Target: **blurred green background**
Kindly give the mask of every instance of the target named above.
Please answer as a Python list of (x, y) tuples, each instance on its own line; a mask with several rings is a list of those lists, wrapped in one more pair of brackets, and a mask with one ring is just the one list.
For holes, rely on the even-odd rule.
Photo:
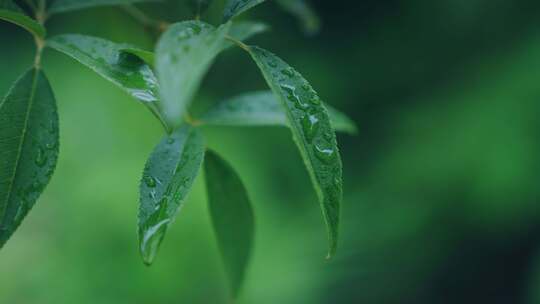
[[(312, 1), (324, 24), (317, 36), (304, 36), (295, 19), (271, 3), (265, 3), (242, 18), (263, 20), (272, 26), (272, 31), (252, 41), (275, 52), (306, 76), (326, 102), (349, 114), (361, 128), (358, 137), (339, 135), (345, 174), (345, 191), (340, 249), (334, 260), (325, 261), (325, 234), (317, 200), (288, 130), (281, 128), (205, 128), (209, 146), (223, 154), (241, 174), (251, 196), (257, 216), (256, 246), (240, 303), (416, 303), (540, 303), (540, 2), (531, 0), (385, 0)], [(61, 153), (55, 177), (19, 230), (0, 252), (0, 304), (109, 304), (227, 303), (226, 284), (207, 211), (203, 184), (198, 180), (178, 220), (169, 231), (154, 266), (144, 267), (137, 251), (136, 224), (139, 180), (146, 158), (162, 135), (159, 124), (144, 107), (102, 78), (64, 55), (46, 50), (43, 64), (57, 97), (61, 127)], [(56, 16), (48, 22), (50, 35), (77, 32), (151, 48), (153, 37), (119, 8), (97, 8)], [(255, 66), (241, 50), (230, 50), (218, 58), (195, 101), (199, 111), (230, 95), (266, 87)], [(29, 34), (7, 23), (0, 23), (0, 90), (1, 96), (33, 60), (33, 43)], [(153, 16), (173, 21), (191, 17), (184, 5), (171, 1), (164, 5), (139, 6)], [(217, 24), (222, 0), (202, 19)]]

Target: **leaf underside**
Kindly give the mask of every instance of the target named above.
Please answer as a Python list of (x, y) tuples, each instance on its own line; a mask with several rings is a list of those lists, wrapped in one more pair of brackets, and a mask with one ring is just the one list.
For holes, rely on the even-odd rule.
[(46, 77), (40, 70), (31, 69), (18, 79), (0, 105), (0, 248), (4, 245), (20, 224), (49, 182), (55, 168), (58, 156), (59, 142), (58, 116), (54, 96)]
[(231, 292), (234, 298), (238, 295), (244, 279), (246, 270), (250, 257), (253, 245), (254, 231), (254, 216), (251, 204), (245, 188), (240, 178), (231, 166), (212, 151), (207, 151), (204, 164), (209, 210), (219, 248), (231, 288)]
[(192, 186), (195, 179), (199, 173), (204, 156), (204, 141), (200, 131), (189, 126), (184, 125), (176, 130), (171, 134), (164, 137), (151, 154), (146, 164), (140, 186), (140, 198), (138, 231), (139, 237), (139, 247), (141, 255), (145, 264), (150, 265), (154, 259), (168, 227), (173, 221), (182, 206), (184, 201)]
[(224, 49), (225, 37), (229, 30), (230, 22), (217, 28), (200, 21), (186, 21), (171, 25), (158, 42), (156, 50), (156, 70), (161, 89), (162, 109), (165, 119), (169, 125), (175, 128), (181, 124), (186, 109), (197, 91), (204, 76), (217, 55)]
[[(202, 123), (212, 125), (239, 126), (288, 126), (288, 122), (286, 114), (280, 102), (271, 91), (258, 91), (245, 93), (228, 99), (220, 103), (212, 108), (199, 119)], [(327, 105), (326, 106), (334, 130), (353, 134), (357, 134), (357, 128), (354, 122), (343, 113)]]
[(337, 248), (339, 219), (342, 196), (342, 165), (335, 134), (331, 124), (328, 112), (320, 99), (309, 83), (295, 70), (275, 55), (261, 48), (254, 46), (246, 47), (248, 51), (260, 69), (269, 86), (279, 100), (286, 114), (293, 137), (299, 149), (313, 183), (320, 202), (323, 215), (327, 227), (329, 242), (328, 258), (334, 255)]

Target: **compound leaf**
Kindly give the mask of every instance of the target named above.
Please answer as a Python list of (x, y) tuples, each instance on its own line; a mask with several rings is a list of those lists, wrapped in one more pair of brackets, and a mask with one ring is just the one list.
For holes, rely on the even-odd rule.
[(233, 297), (237, 296), (240, 290), (245, 274), (252, 250), (254, 234), (254, 216), (251, 204), (245, 188), (241, 180), (232, 167), (215, 153), (211, 151), (207, 151), (204, 163), (209, 209), (216, 237), (227, 275), (229, 279)]
[[(266, 126), (270, 125), (283, 126), (288, 126), (287, 116), (282, 106), (279, 101), (271, 91), (258, 91), (245, 93), (228, 99), (220, 103), (204, 114), (200, 120), (203, 123), (213, 125), (244, 126)], [(335, 130), (353, 134), (357, 134), (357, 128), (354, 122), (343, 113), (327, 105), (326, 106), (331, 122)]]
[(263, 3), (266, 0), (228, 0), (225, 6), (224, 13), (224, 21), (226, 22), (230, 20), (232, 18), (239, 15), (248, 10), (254, 7), (259, 4)]
[(150, 265), (153, 261), (168, 228), (178, 213), (198, 174), (204, 157), (204, 141), (200, 131), (184, 124), (171, 134), (164, 137), (151, 154), (146, 164), (140, 186), (140, 202), (138, 220), (139, 249), (145, 264)]
[(39, 70), (34, 68), (26, 72), (22, 77), (18, 79), (0, 105), (0, 248), (5, 244), (31, 209), (49, 182), (55, 168), (58, 156), (59, 146), (59, 135), (57, 110), (54, 96), (46, 76)]
[(100, 6), (105, 6), (124, 5), (136, 3), (141, 2), (159, 2), (162, 0), (54, 0), (50, 6), (48, 10), (49, 14), (53, 14), (71, 11), (83, 9)]
[(284, 110), (295, 141), (299, 149), (313, 183), (320, 202), (323, 215), (327, 227), (329, 242), (328, 258), (334, 255), (337, 248), (339, 219), (342, 196), (342, 164), (337, 145), (335, 133), (331, 125), (329, 114), (318, 95), (304, 77), (277, 56), (261, 48), (254, 46), (246, 46), (241, 44), (250, 54), (260, 69), (267, 83), (280, 102)]
[(44, 38), (46, 34), (46, 31), (44, 27), (36, 21), (23, 13), (19, 11), (8, 9), (9, 6), (6, 5), (6, 7), (0, 7), (0, 19), (10, 22), (19, 26), (23, 28), (32, 34), (40, 38)]
[(203, 77), (216, 57), (223, 48), (225, 37), (229, 30), (230, 22), (217, 28), (200, 21), (186, 21), (171, 25), (158, 41), (156, 52), (156, 70), (161, 89), (162, 105), (163, 114), (168, 124), (174, 128), (181, 124), (187, 107), (198, 89)]

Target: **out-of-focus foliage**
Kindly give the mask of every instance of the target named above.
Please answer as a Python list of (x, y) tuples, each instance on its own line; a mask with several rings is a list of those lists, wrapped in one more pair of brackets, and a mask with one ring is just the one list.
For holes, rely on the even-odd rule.
[[(306, 76), (326, 101), (353, 117), (360, 128), (358, 137), (338, 136), (346, 169), (341, 248), (333, 261), (322, 261), (324, 236), (319, 211), (312, 207), (315, 197), (286, 128), (205, 128), (210, 146), (225, 156), (245, 181), (258, 216), (254, 253), (239, 303), (391, 303), (538, 303), (540, 296), (540, 189), (538, 185), (540, 166), (540, 3), (530, 0), (374, 0), (333, 2), (312, 1), (324, 24), (318, 37), (308, 39), (297, 28), (295, 20), (270, 3), (240, 18), (258, 17), (272, 26), (272, 32), (253, 41), (277, 52)], [(39, 203), (14, 237), (0, 252), (0, 303), (56, 304), (61, 303), (227, 303), (226, 279), (220, 263), (208, 215), (202, 180), (198, 179), (183, 211), (183, 220), (175, 223), (161, 249), (159, 261), (150, 269), (141, 265), (136, 249), (136, 219), (140, 170), (162, 132), (149, 113), (126, 94), (73, 61), (47, 50), (43, 56), (51, 84), (56, 88), (63, 141), (57, 173)], [(63, 28), (116, 41), (126, 41), (151, 49), (152, 38), (119, 9), (98, 8), (50, 19), (50, 36), (65, 33)], [(205, 81), (205, 88), (196, 101), (203, 111), (225, 97), (247, 91), (267, 89), (262, 78), (241, 51), (229, 51), (221, 55)], [(26, 70), (33, 56), (31, 36), (14, 26), (0, 23), (0, 94), (5, 95), (10, 83)], [(206, 17), (214, 24), (221, 22), (221, 10), (210, 7)], [(248, 67), (231, 78), (230, 62)], [(181, 12), (181, 5), (169, 4), (169, 11)], [(170, 12), (154, 11), (165, 18)]]

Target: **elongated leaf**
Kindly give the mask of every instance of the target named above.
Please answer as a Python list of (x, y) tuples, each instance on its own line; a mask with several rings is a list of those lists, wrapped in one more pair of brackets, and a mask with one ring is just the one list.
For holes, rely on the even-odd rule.
[[(269, 125), (288, 126), (288, 122), (286, 114), (282, 106), (279, 101), (271, 91), (260, 91), (258, 92), (251, 92), (230, 98), (220, 103), (209, 111), (199, 120), (205, 124), (218, 125), (241, 126), (262, 126)], [(357, 128), (354, 122), (343, 113), (327, 105), (326, 106), (332, 125), (336, 131), (341, 131), (353, 134), (357, 134)]]
[(223, 261), (230, 283), (233, 297), (237, 296), (242, 285), (252, 249), (254, 234), (254, 216), (251, 204), (244, 186), (240, 178), (231, 166), (212, 151), (207, 151), (205, 158), (205, 170), (206, 184), (208, 195), (208, 201), (211, 218)]
[(59, 148), (59, 136), (57, 111), (54, 96), (46, 77), (40, 70), (30, 69), (12, 87), (0, 105), (0, 248), (4, 245), (33, 206), (51, 178), (56, 165)]
[(179, 211), (199, 172), (204, 156), (204, 141), (199, 131), (188, 126), (182, 126), (171, 134), (163, 138), (153, 151), (146, 164), (141, 182), (140, 189), (139, 227), (138, 231), (139, 237), (139, 247), (141, 255), (145, 264), (150, 265), (153, 261), (166, 232)]
[(136, 47), (128, 47), (120, 49), (120, 51), (126, 53), (131, 54), (139, 58), (151, 67), (154, 67), (155, 63), (155, 55), (153, 52), (149, 51)]
[(40, 38), (44, 38), (46, 34), (45, 28), (37, 22), (23, 13), (3, 8), (0, 8), (0, 19), (13, 23), (25, 29), (32, 34)]
[(106, 6), (123, 5), (142, 2), (158, 2), (163, 0), (54, 0), (50, 6), (48, 10), (49, 14), (53, 14), (83, 9), (100, 6)]
[(272, 53), (258, 47), (243, 45), (257, 64), (269, 86), (279, 100), (287, 115), (288, 123), (292, 131), (293, 137), (301, 153), (319, 198), (324, 218), (327, 226), (329, 241), (329, 250), (328, 257), (333, 256), (337, 248), (339, 216), (342, 197), (342, 165), (334, 131), (331, 124), (328, 112), (320, 99), (309, 83), (296, 71), (285, 62)]
[(116, 85), (147, 106), (157, 118), (163, 122), (159, 109), (159, 101), (158, 84), (156, 76), (150, 67), (141, 60), (135, 56), (121, 51), (133, 47), (129, 45), (114, 43), (100, 38), (75, 34), (66, 34), (53, 37), (46, 41), (46, 46), (50, 47), (71, 57), (94, 71), (98, 74)]
[(225, 37), (229, 30), (230, 23), (223, 25), (217, 29), (210, 25), (199, 21), (187, 21), (174, 24), (163, 34), (158, 43), (156, 53), (156, 68), (161, 90), (163, 114), (168, 124), (174, 128), (181, 124), (187, 107), (195, 94), (206, 72), (215, 58), (223, 48)]
[(224, 22), (228, 21), (232, 18), (239, 15), (244, 12), (250, 9), (259, 4), (263, 3), (266, 0), (228, 0), (225, 7), (224, 12)]
[(308, 0), (277, 0), (277, 3), (286, 11), (287, 11), (299, 19), (305, 32), (308, 34), (313, 34), (317, 33), (320, 29), (320, 20), (314, 9), (310, 5)]

